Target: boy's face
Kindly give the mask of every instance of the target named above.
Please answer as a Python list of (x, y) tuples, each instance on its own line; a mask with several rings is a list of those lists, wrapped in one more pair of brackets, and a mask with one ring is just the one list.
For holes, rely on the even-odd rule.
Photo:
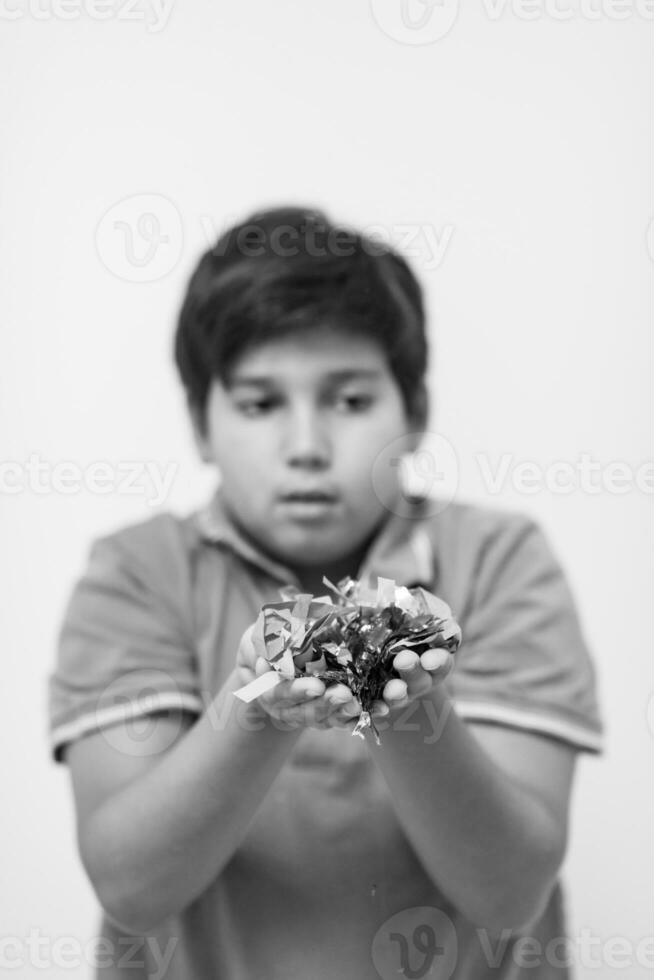
[[(237, 361), (226, 385), (215, 379), (208, 395), (205, 436), (195, 433), (204, 459), (215, 463), (221, 472), (224, 503), (244, 533), (268, 554), (295, 570), (315, 570), (325, 574), (355, 556), (388, 512), (385, 504), (399, 493), (397, 465), (376, 469), (374, 488), (370, 477), (376, 457), (391, 441), (411, 431), (400, 390), (388, 367), (382, 349), (371, 339), (324, 327), (266, 342), (246, 351)], [(315, 491), (327, 494), (329, 499), (314, 502), (288, 497)], [(342, 573), (356, 575), (357, 566)], [(407, 448), (415, 448), (415, 442), (407, 442)]]

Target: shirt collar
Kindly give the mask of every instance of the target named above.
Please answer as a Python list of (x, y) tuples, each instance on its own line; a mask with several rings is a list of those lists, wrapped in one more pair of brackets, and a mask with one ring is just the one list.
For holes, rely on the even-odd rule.
[[(375, 587), (378, 576), (394, 579), (397, 585), (413, 586), (420, 585), (427, 589), (433, 588), (436, 572), (434, 555), (429, 536), (424, 526), (425, 498), (399, 498), (369, 546), (367, 553), (355, 577)], [(201, 535), (208, 542), (229, 547), (237, 554), (285, 584), (300, 585), (296, 575), (288, 568), (265, 554), (244, 536), (226, 509), (222, 487), (218, 486), (208, 503), (195, 513), (195, 521)]]

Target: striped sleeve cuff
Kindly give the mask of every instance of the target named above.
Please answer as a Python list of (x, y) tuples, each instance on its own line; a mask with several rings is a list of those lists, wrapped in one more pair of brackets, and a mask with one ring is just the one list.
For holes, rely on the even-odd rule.
[(583, 751), (599, 755), (605, 752), (605, 744), (603, 734), (582, 725), (553, 716), (497, 703), (454, 698), (453, 703), (454, 709), (460, 717), (466, 720), (491, 722), (551, 736), (566, 742)]
[(90, 732), (97, 731), (117, 723), (135, 719), (166, 710), (177, 709), (185, 710), (198, 715), (205, 711), (202, 701), (198, 695), (177, 691), (157, 692), (155, 696), (148, 699), (140, 699), (104, 707), (84, 713), (73, 719), (54, 726), (50, 732), (50, 753), (55, 762), (62, 762), (62, 751), (65, 745)]

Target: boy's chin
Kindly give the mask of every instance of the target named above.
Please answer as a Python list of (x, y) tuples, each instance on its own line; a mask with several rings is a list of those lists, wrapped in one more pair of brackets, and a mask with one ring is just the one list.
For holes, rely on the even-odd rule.
[(376, 528), (359, 540), (351, 533), (337, 534), (333, 528), (323, 536), (306, 532), (302, 536), (290, 535), (283, 542), (278, 539), (277, 546), (281, 552), (280, 561), (288, 567), (294, 570), (300, 580), (312, 582), (312, 586), (308, 591), (324, 593), (326, 588), (322, 580), (323, 574), (335, 583), (347, 575), (355, 577), (363, 559), (370, 546), (372, 536), (376, 533)]
[(346, 560), (352, 549), (347, 545), (341, 548), (335, 547), (333, 540), (330, 547), (310, 547), (306, 545), (295, 548), (286, 547), (280, 555), (280, 561), (301, 572), (309, 573), (318, 571), (326, 573), (329, 567), (337, 565)]

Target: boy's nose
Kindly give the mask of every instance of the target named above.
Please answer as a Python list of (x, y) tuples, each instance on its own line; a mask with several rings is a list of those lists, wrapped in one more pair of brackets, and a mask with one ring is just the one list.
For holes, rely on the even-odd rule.
[(284, 454), (289, 465), (298, 466), (324, 467), (330, 465), (332, 452), (330, 439), (324, 423), (314, 413), (300, 413), (290, 421), (285, 435)]

